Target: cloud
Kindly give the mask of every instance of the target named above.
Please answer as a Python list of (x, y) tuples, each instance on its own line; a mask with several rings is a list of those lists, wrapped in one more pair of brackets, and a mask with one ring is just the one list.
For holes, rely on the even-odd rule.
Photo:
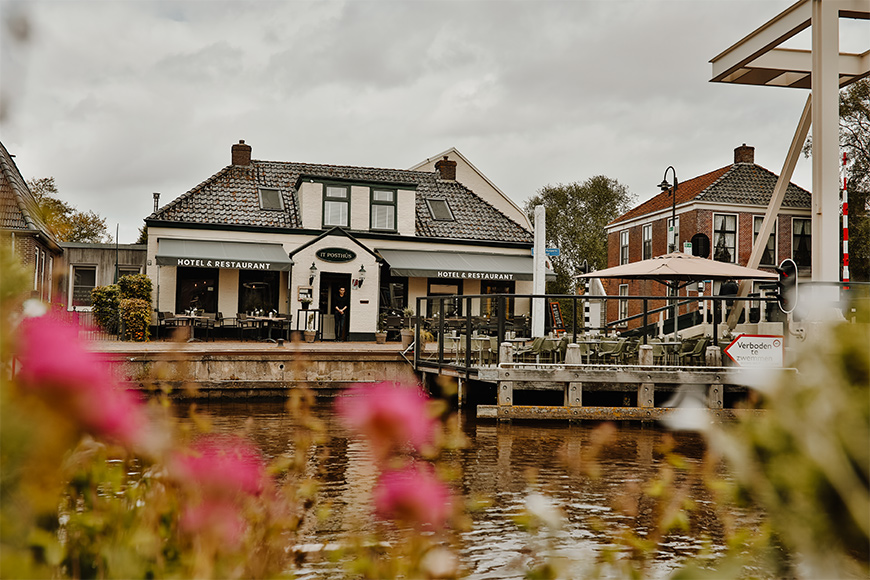
[[(23, 73), (15, 77), (11, 114), (3, 120), (3, 138), (26, 177), (56, 176), (62, 196), (81, 209), (93, 209), (122, 227), (121, 241), (132, 241), (142, 220), (152, 211), (151, 191), (162, 191), (165, 204), (228, 164), (230, 145), (243, 138), (252, 145), (254, 158), (405, 168), (454, 145), (518, 203), (548, 183), (578, 181), (601, 173), (625, 183), (642, 200), (654, 194), (663, 169), (674, 164), (682, 181), (730, 163), (733, 148), (745, 142), (756, 147), (756, 160), (778, 173), (807, 93), (801, 91), (711, 84), (709, 59), (791, 4), (790, 0), (512, 1), (307, 1), (112, 2), (72, 0), (0, 5), (6, 18), (12, 8), (27, 15), (33, 31), (31, 42), (15, 56)], [(7, 61), (8, 33), (3, 32), (4, 66)], [(4, 95), (9, 90), (9, 76), (3, 75)]]

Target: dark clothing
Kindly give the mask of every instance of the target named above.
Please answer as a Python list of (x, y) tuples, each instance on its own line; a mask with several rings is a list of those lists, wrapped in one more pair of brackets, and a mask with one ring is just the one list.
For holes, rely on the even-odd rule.
[(346, 340), (347, 324), (347, 318), (349, 307), (349, 297), (346, 292), (344, 296), (336, 295), (333, 305), (333, 310), (335, 317), (336, 339), (341, 341)]

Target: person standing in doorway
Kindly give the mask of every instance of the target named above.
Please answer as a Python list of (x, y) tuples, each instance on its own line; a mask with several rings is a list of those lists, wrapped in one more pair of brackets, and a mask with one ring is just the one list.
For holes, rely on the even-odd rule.
[(349, 300), (344, 287), (340, 287), (336, 298), (334, 302), (334, 307), (336, 330), (336, 341), (342, 341), (346, 340), (346, 333), (347, 313), (349, 306)]

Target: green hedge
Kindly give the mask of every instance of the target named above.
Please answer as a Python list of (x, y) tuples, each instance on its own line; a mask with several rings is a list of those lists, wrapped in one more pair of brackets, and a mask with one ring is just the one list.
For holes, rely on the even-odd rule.
[(125, 298), (120, 300), (119, 307), (120, 317), (124, 331), (124, 339), (139, 342), (147, 341), (149, 339), (151, 318), (151, 305), (150, 300), (148, 301), (136, 298)]
[(137, 299), (146, 301), (150, 303), (152, 294), (152, 282), (150, 278), (143, 274), (122, 276), (118, 281), (118, 285), (120, 288), (120, 297), (123, 299)]
[(123, 340), (144, 341), (149, 339), (149, 328), (151, 321), (151, 304), (152, 282), (148, 276), (141, 274), (120, 277), (118, 284), (97, 287), (92, 290), (93, 311), (97, 325), (105, 332), (112, 334), (117, 334), (123, 329)]
[(96, 323), (100, 329), (107, 333), (113, 334), (117, 334), (119, 329), (119, 311), (120, 289), (118, 285), (110, 285), (106, 286), (100, 286), (93, 288), (91, 292), (93, 313)]

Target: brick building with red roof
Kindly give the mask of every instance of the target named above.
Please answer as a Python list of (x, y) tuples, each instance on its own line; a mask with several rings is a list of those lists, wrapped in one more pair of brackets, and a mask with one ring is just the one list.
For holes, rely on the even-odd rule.
[[(676, 248), (683, 252), (685, 243), (691, 243), (690, 253), (724, 262), (747, 265), (754, 241), (773, 193), (778, 175), (754, 163), (754, 147), (743, 145), (734, 149), (734, 163), (677, 184), (675, 201), (672, 190), (664, 191), (613, 220), (606, 228), (608, 239), (608, 268), (665, 254), (669, 251), (668, 234), (675, 202), (676, 226)], [(811, 193), (790, 182), (787, 188), (775, 227), (761, 260), (760, 269), (771, 269), (787, 258), (792, 258), (798, 265), (801, 276), (811, 276)], [(665, 286), (652, 280), (602, 280), (608, 295), (649, 296), (667, 295)], [(642, 306), (639, 301), (613, 302), (608, 309), (607, 318), (611, 321), (640, 313)], [(697, 296), (694, 285), (680, 291), (681, 295)], [(637, 327), (639, 321), (633, 321), (626, 326)], [(711, 291), (718, 294), (718, 286)], [(710, 294), (709, 284), (705, 293)]]

